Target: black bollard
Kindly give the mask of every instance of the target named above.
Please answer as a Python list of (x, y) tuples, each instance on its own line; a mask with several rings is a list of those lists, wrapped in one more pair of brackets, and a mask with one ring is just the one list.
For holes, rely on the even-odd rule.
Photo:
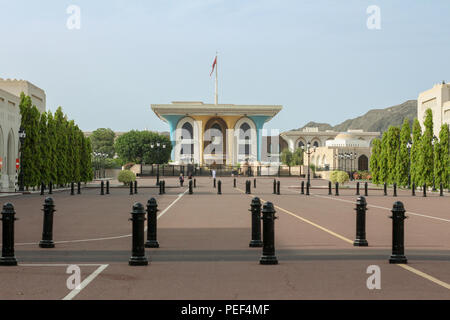
[(197, 187), (196, 184), (196, 179), (194, 179), (193, 182), (193, 187), (196, 188)]
[(273, 185), (273, 194), (276, 194), (277, 184), (276, 180), (274, 178)]
[(357, 182), (356, 187), (356, 195), (358, 195), (359, 197), (360, 193), (360, 184), (361, 183)]
[(280, 195), (280, 183), (281, 185), (280, 181), (277, 181), (277, 195)]
[(2, 255), (0, 259), (0, 266), (17, 266), (17, 260), (15, 256), (14, 249), (14, 222), (19, 219), (14, 217), (15, 213), (14, 206), (10, 203), (6, 203), (3, 207), (1, 221), (2, 219)]
[[(159, 244), (157, 240), (157, 212), (160, 211), (156, 208), (158, 207), (157, 202), (155, 198), (151, 198), (147, 203), (147, 240), (145, 244), (146, 249), (147, 248), (159, 248)], [(192, 184), (192, 181), (189, 182)]]
[(415, 184), (413, 181), (411, 189), (412, 191), (412, 196), (415, 196), (416, 195), (415, 190)]
[(328, 183), (328, 195), (332, 195), (332, 184), (330, 180)]
[(71, 182), (71, 190), (70, 195), (74, 196), (72, 195), (76, 194), (74, 192), (74, 182)]
[(104, 192), (104, 182), (102, 179), (101, 184), (101, 195), (102, 195), (106, 194)]
[(251, 211), (252, 217), (252, 239), (250, 242), (249, 247), (262, 247), (263, 243), (261, 239), (261, 203), (260, 198), (256, 197), (252, 200), (251, 205), (251, 209), (248, 211)]
[(302, 181), (301, 184), (301, 194), (304, 195), (305, 194), (304, 189), (304, 181)]
[(335, 185), (335, 196), (339, 196), (339, 182), (336, 182)]
[(384, 190), (383, 188), (384, 192), (384, 196), (387, 196), (387, 184), (385, 181), (384, 186)]
[(218, 182), (218, 189), (217, 187), (218, 191), (217, 194), (221, 195), (222, 193), (221, 188), (222, 190), (222, 184), (220, 179)]
[(78, 182), (77, 185), (77, 194), (81, 194), (81, 182)]
[(51, 194), (49, 195), (53, 194), (53, 185), (51, 181), (49, 184), (49, 193), (47, 194)]
[(310, 184), (308, 181), (306, 184), (306, 195), (309, 196), (310, 194)]
[(131, 212), (132, 218), (128, 220), (132, 220), (132, 255), (129, 261), (129, 266), (141, 266), (148, 265), (148, 261), (145, 255), (144, 236), (144, 231), (145, 211), (144, 206), (140, 203), (135, 203)]
[(106, 194), (109, 195), (110, 193), (110, 183), (108, 179), (106, 182)]
[(135, 179), (134, 184), (134, 193), (137, 194), (138, 194), (138, 183)]
[(254, 188), (256, 188), (256, 178), (254, 178)]
[(193, 193), (193, 184), (191, 179), (189, 182), (189, 194), (192, 195)]
[(162, 183), (162, 188), (163, 194), (166, 194), (165, 185), (165, 180), (163, 180)]
[(366, 239), (366, 219), (367, 203), (364, 197), (360, 196), (357, 200), (356, 205), (356, 238), (354, 242), (354, 246), (368, 246), (368, 243)]
[(43, 223), (43, 228), (42, 239), (39, 243), (39, 247), (42, 248), (54, 248), (55, 246), (54, 242), (53, 241), (53, 218), (55, 210), (55, 207), (53, 199), (49, 197), (50, 198), (46, 198), (43, 207), (44, 216)]
[(441, 196), (445, 195), (443, 193), (443, 185), (444, 184), (440, 183), (440, 196)]
[(262, 213), (263, 215), (262, 219), (263, 221), (263, 246), (262, 255), (260, 259), (260, 264), (267, 265), (271, 265), (278, 264), (278, 261), (275, 255), (275, 251), (274, 222), (277, 217), (275, 217), (275, 213), (274, 206), (271, 202), (266, 202), (263, 207)]
[(364, 187), (364, 192), (365, 190), (364, 194), (367, 198), (368, 194), (368, 184), (369, 183), (365, 182)]
[(40, 195), (44, 195), (45, 185), (42, 181), (41, 186), (41, 190)]
[(162, 195), (163, 193), (163, 185), (162, 181), (159, 181), (159, 195)]
[(130, 181), (129, 186), (129, 194), (132, 195), (133, 195), (133, 183), (134, 182)]
[(247, 181), (248, 185), (248, 194), (251, 194), (251, 181), (249, 180)]
[(405, 211), (403, 203), (399, 201), (396, 201), (393, 206), (391, 219), (393, 219), (392, 247), (392, 254), (389, 260), (389, 263), (394, 264), (407, 264), (407, 259), (404, 254), (404, 219), (406, 219), (405, 215)]
[(424, 183), (423, 188), (423, 197), (426, 197), (428, 195), (426, 193), (427, 187), (426, 183)]
[(397, 185), (395, 182), (393, 185), (393, 196), (396, 197), (397, 197)]
[(233, 181), (233, 187), (236, 188), (236, 178), (234, 178)]
[(216, 178), (214, 178), (213, 181), (213, 188), (216, 188)]

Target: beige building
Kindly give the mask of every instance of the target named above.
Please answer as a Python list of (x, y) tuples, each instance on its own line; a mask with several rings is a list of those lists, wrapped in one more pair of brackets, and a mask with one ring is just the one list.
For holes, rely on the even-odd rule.
[(444, 124), (450, 124), (450, 84), (443, 83), (434, 85), (432, 88), (419, 94), (418, 101), (418, 119), (421, 125), (423, 131), (424, 116), (426, 109), (431, 108), (433, 116), (434, 135), (439, 138), (440, 127)]
[(17, 178), (16, 165), (16, 160), (19, 156), (19, 143), (18, 132), (20, 128), (20, 112), (19, 108), (20, 100), (20, 93), (23, 92), (31, 97), (33, 103), (42, 113), (46, 108), (46, 96), (44, 91), (27, 81), (21, 80), (0, 79), (0, 162), (1, 166), (0, 189), (2, 191), (15, 190)]
[[(309, 142), (311, 151), (315, 150), (310, 156), (309, 162), (317, 168), (327, 170), (343, 170), (347, 171), (368, 170), (371, 151), (372, 140), (380, 136), (380, 132), (365, 132), (362, 130), (350, 130), (342, 133), (329, 130), (320, 132), (318, 128), (307, 127), (300, 131), (296, 130), (285, 132), (280, 135), (292, 152), (301, 147), (306, 147)], [(304, 164), (308, 166), (308, 157), (305, 153), (305, 159)]]

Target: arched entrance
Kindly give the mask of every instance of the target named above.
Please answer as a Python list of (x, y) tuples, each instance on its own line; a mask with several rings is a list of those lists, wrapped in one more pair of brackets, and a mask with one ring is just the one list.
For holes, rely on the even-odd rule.
[(226, 133), (228, 128), (224, 120), (220, 118), (211, 118), (206, 124), (204, 134), (204, 151), (203, 155), (205, 163), (210, 165), (213, 164), (226, 164), (227, 151), (226, 144), (227, 146)]
[(358, 170), (361, 171), (367, 171), (368, 169), (368, 157), (364, 155), (361, 155), (358, 159)]

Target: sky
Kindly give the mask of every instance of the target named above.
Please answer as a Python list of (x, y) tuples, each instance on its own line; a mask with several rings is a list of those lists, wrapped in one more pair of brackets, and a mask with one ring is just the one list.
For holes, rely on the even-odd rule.
[[(169, 127), (152, 112), (150, 105), (184, 101), (214, 102), (214, 77), (209, 77), (215, 54), (219, 52), (219, 103), (282, 105), (283, 109), (265, 128), (284, 131), (301, 127), (310, 121), (334, 124), (362, 115), (372, 108), (384, 108), (417, 98), (419, 93), (444, 80), (450, 81), (450, 1), (389, 0), (385, 1), (265, 0), (66, 0), (0, 0), (0, 78), (26, 79), (46, 91), (48, 110), (55, 111), (58, 106), (86, 132), (105, 127), (116, 131), (143, 130), (168, 131)], [(71, 4), (80, 7), (80, 29), (69, 29), (66, 22), (72, 15), (66, 11)], [(374, 13), (366, 10), (373, 5), (379, 6), (379, 29), (368, 29), (367, 22)]]

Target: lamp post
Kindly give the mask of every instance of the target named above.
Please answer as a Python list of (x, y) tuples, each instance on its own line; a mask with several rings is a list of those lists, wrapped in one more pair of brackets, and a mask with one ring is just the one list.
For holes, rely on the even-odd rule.
[[(155, 144), (151, 144), (150, 146), (153, 151), (154, 149), (157, 154), (159, 159), (159, 156), (160, 152), (166, 148), (166, 145), (164, 144), (161, 145), (158, 141), (155, 146)], [(160, 180), (159, 171), (159, 162), (157, 165), (157, 178), (156, 185), (159, 185), (159, 178)], [(161, 148), (162, 146), (162, 150)]]
[[(306, 151), (305, 151), (308, 156), (308, 168), (307, 181), (309, 186), (310, 184), (310, 155), (314, 153), (316, 151), (316, 147), (314, 146), (311, 152), (310, 150), (311, 144), (312, 143), (308, 142), (306, 147)], [(302, 150), (305, 150), (305, 146), (301, 146)]]
[(98, 177), (101, 178), (105, 178), (105, 160), (108, 156), (108, 154), (96, 152), (93, 152), (94, 158), (96, 158), (96, 166), (98, 167), (97, 169), (99, 173)]
[[(438, 138), (434, 135), (432, 139), (433, 151), (433, 157), (434, 159), (435, 144), (438, 142)], [(432, 191), (436, 191), (435, 182), (435, 176), (434, 169), (434, 165), (433, 166), (433, 182)], [(432, 163), (434, 164), (434, 162)]]
[(24, 128), (21, 127), (19, 130), (20, 151), (20, 155), (19, 180), (19, 191), (24, 191), (24, 182), (22, 154), (23, 154), (23, 145), (26, 137), (26, 133)]
[(409, 162), (408, 173), (408, 189), (410, 189), (411, 185), (411, 154), (412, 142), (410, 141), (408, 141), (406, 146), (408, 151)]

